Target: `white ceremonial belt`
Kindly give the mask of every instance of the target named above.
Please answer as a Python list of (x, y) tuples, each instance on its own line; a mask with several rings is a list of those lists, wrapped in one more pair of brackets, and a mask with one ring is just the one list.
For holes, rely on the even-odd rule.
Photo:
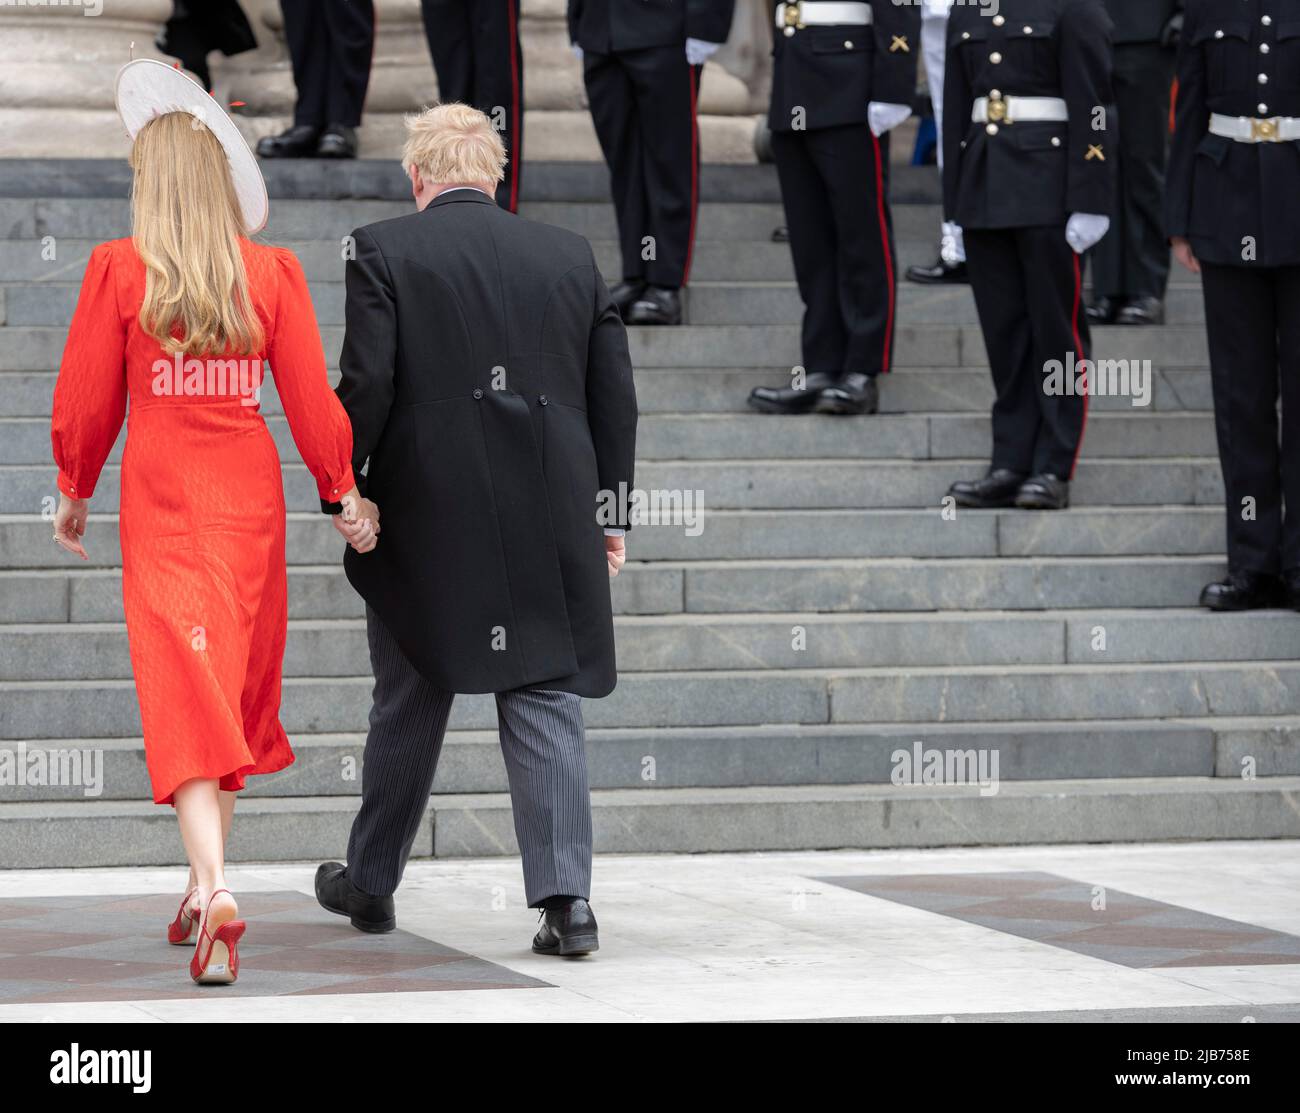
[(777, 28), (800, 28), (811, 25), (870, 25), (874, 21), (871, 5), (865, 2), (832, 2), (828, 0), (800, 0), (800, 2), (778, 4), (775, 11), (775, 23)]
[(1288, 117), (1255, 118), (1251, 117), (1234, 117), (1212, 112), (1209, 123), (1210, 133), (1245, 143), (1300, 141), (1300, 118)]
[(1068, 121), (1069, 116), (1066, 102), (1062, 98), (1029, 96), (997, 96), (979, 97), (974, 102), (971, 115), (972, 121), (978, 123), (1003, 123), (1010, 124), (1018, 122)]

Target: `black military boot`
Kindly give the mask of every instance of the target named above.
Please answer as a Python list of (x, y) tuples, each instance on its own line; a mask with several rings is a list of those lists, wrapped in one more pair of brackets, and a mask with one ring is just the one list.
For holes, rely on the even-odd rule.
[(626, 278), (609, 290), (611, 297), (621, 317), (625, 319), (631, 306), (644, 292), (646, 288), (646, 281), (639, 279), (632, 279)]
[(556, 907), (542, 909), (539, 929), (532, 942), (532, 950), (537, 953), (564, 956), (576, 956), (594, 952), (599, 949), (597, 923), (589, 903), (580, 897), (561, 902), (556, 900)]
[(373, 896), (362, 891), (352, 883), (343, 864), (336, 862), (326, 862), (319, 867), (315, 879), (315, 892), (322, 907), (337, 914), (349, 916), (352, 925), (362, 931), (370, 933), (385, 933), (393, 931), (396, 925), (393, 897), (389, 896)]
[(794, 414), (810, 412), (818, 400), (822, 391), (835, 385), (839, 376), (826, 372), (810, 372), (806, 376), (802, 387), (789, 386), (779, 387), (757, 387), (751, 392), (748, 401), (750, 407), (762, 413)]
[(1012, 506), (1025, 479), (1025, 474), (1005, 469), (993, 468), (981, 479), (970, 481), (958, 481), (950, 486), (948, 493), (960, 507), (986, 509)]
[(1129, 299), (1119, 310), (1115, 318), (1116, 324), (1132, 326), (1147, 326), (1164, 324), (1165, 318), (1164, 301), (1152, 295)]
[(299, 158), (315, 156), (321, 133), (320, 129), (311, 125), (296, 125), (275, 136), (266, 136), (257, 141), (256, 154), (263, 158)]
[(848, 415), (875, 414), (878, 409), (878, 388), (876, 376), (858, 372), (851, 372), (841, 376), (836, 383), (823, 389), (815, 400), (814, 412), (825, 414)]
[(1045, 473), (1028, 478), (1020, 487), (1015, 499), (1015, 505), (1021, 509), (1052, 510), (1066, 509), (1069, 504), (1069, 482), (1050, 473)]
[(353, 159), (357, 157), (358, 141), (354, 128), (339, 124), (329, 124), (321, 137), (316, 151), (317, 157), (337, 159)]
[(649, 285), (631, 305), (625, 319), (628, 324), (641, 325), (664, 325), (675, 326), (681, 323), (682, 315), (679, 291), (671, 288)]
[[(1243, 611), (1277, 606), (1283, 601), (1283, 594), (1277, 577), (1268, 574), (1253, 572), (1230, 572), (1225, 580), (1208, 584), (1202, 591), (1199, 601), (1200, 605), (1216, 611)], [(1294, 580), (1289, 578), (1288, 587)]]
[(940, 285), (969, 284), (969, 280), (966, 263), (948, 264), (940, 255), (932, 265), (913, 265), (908, 267), (905, 273), (906, 279), (917, 284)]

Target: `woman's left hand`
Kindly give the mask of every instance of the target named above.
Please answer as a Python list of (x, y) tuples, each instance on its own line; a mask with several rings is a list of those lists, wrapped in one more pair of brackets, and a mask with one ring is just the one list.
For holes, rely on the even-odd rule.
[(88, 560), (88, 555), (81, 540), (85, 533), (87, 523), (89, 506), (88, 499), (73, 499), (61, 493), (60, 502), (54, 518), (54, 541), (68, 551), (77, 554), (84, 560)]

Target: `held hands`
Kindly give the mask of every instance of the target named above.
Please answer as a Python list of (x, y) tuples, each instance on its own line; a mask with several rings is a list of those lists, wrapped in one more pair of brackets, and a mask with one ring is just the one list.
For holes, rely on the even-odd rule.
[(1104, 215), (1080, 213), (1074, 213), (1069, 218), (1066, 230), (1066, 238), (1069, 245), (1077, 254), (1082, 255), (1104, 237), (1110, 227), (1110, 218)]
[(1175, 236), (1171, 239), (1173, 255), (1181, 265), (1194, 274), (1201, 274), (1201, 267), (1199, 261), (1196, 257), (1189, 240), (1185, 237)]
[(617, 576), (620, 569), (625, 562), (626, 556), (625, 537), (621, 535), (614, 536), (606, 535), (605, 544), (609, 576), (611, 579)]
[(342, 513), (334, 516), (333, 521), (335, 527), (353, 549), (359, 553), (365, 553), (375, 549), (380, 529), (378, 508), (372, 501), (361, 496), (355, 486), (340, 499), (343, 506)]
[(88, 560), (88, 555), (81, 541), (86, 529), (89, 505), (86, 499), (71, 499), (65, 494), (61, 494), (60, 503), (54, 518), (54, 542), (69, 552), (77, 554), (84, 560)]

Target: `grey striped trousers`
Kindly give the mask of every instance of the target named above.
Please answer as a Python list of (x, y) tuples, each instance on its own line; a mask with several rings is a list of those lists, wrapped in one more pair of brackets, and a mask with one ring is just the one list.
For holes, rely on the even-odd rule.
[[(413, 843), (423, 822), (454, 695), (433, 685), (414, 669), (380, 619), (367, 607), (367, 632), (375, 684), (362, 772), (362, 803), (351, 830), (347, 858), (348, 877), (365, 893), (390, 896), (398, 886)], [(533, 908), (552, 895), (590, 896), (592, 825), (580, 697), (570, 693), (531, 688), (496, 693), (499, 737), (508, 775), (516, 835), (521, 851), (527, 901)]]

